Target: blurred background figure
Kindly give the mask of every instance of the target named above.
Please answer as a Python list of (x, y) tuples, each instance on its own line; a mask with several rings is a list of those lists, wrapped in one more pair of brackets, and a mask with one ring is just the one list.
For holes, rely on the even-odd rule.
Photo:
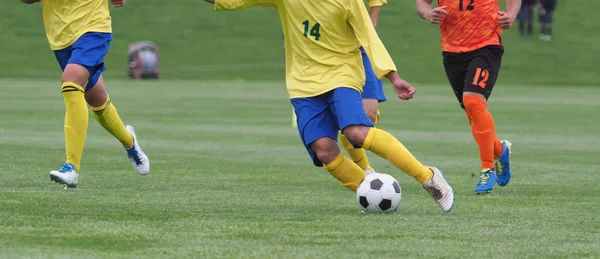
[(546, 41), (550, 41), (552, 37), (552, 32), (553, 14), (556, 8), (557, 0), (540, 0), (540, 5), (539, 20), (541, 24), (541, 29), (540, 40)]
[(519, 31), (521, 36), (531, 36), (533, 32), (533, 11), (535, 6), (537, 2), (537, 0), (522, 0), (522, 3), (521, 8), (517, 17), (517, 19), (519, 23)]

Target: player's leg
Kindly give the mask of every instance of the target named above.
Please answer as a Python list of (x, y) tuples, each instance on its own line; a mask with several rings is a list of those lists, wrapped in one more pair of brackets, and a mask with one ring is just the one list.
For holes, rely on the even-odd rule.
[(438, 204), (443, 211), (447, 212), (451, 210), (454, 202), (454, 196), (452, 188), (449, 186), (442, 173), (439, 169), (427, 167), (418, 161), (402, 143), (386, 131), (373, 127), (371, 120), (367, 117), (361, 105), (361, 97), (356, 89), (346, 88), (337, 88), (333, 92), (330, 108), (332, 114), (334, 114), (337, 124), (349, 140), (357, 146), (361, 146), (387, 160), (395, 166), (417, 180), (430, 194)]
[(546, 40), (549, 41), (552, 39), (552, 30), (553, 18), (554, 10), (552, 9), (547, 11), (545, 21), (544, 26), (546, 26)]
[(294, 108), (296, 116), (299, 134), (315, 166), (321, 167), (322, 166), (335, 178), (340, 181), (342, 185), (355, 192), (366, 174), (361, 168), (341, 153), (336, 142), (338, 128), (328, 109), (327, 101), (329, 93), (320, 96), (307, 98), (294, 98), (290, 100)]
[(83, 64), (89, 69), (90, 76), (86, 88), (85, 99), (90, 106), (97, 121), (123, 145), (134, 168), (139, 174), (144, 175), (149, 173), (150, 167), (148, 158), (137, 143), (134, 129), (130, 126), (125, 126), (120, 117), (107, 92), (105, 84), (101, 74), (107, 69), (104, 65), (104, 58), (110, 47), (110, 43), (113, 36), (109, 33), (97, 33), (93, 32), (84, 34), (74, 45), (75, 49), (71, 62)]
[[(376, 171), (370, 166), (366, 150), (361, 147), (355, 147), (340, 130), (339, 135), (340, 141), (344, 148), (348, 153), (355, 163), (368, 174)], [(378, 121), (378, 100), (374, 99), (363, 99), (363, 106), (367, 115), (374, 125), (376, 125)]]
[(551, 28), (552, 14), (552, 10), (547, 9), (545, 8), (541, 8), (539, 16), (539, 20), (541, 24), (541, 30), (540, 39), (544, 41), (548, 41), (551, 40)]
[(533, 10), (533, 6), (528, 6), (527, 13), (527, 35), (530, 36), (533, 34), (533, 21), (534, 17)]
[[(341, 131), (339, 131), (339, 138), (340, 142), (349, 155), (358, 166), (367, 173), (371, 173), (375, 171), (371, 166), (369, 162), (366, 150), (360, 147), (355, 147)], [(365, 108), (369, 104), (365, 103)], [(363, 102), (368, 101), (369, 100), (363, 100)]]
[(107, 92), (102, 76), (100, 76), (96, 79), (91, 77), (90, 82), (97, 82), (93, 87), (86, 92), (86, 99), (92, 110), (96, 121), (100, 124), (122, 144), (126, 151), (129, 159), (135, 171), (142, 175), (148, 175), (150, 168), (150, 163), (148, 157), (142, 150), (133, 127), (129, 125), (125, 126), (118, 113)]
[(496, 169), (494, 163), (495, 158), (499, 158), (503, 153), (503, 145), (496, 136), (494, 121), (487, 108), (487, 100), (491, 93), (497, 79), (500, 67), (503, 50), (501, 46), (488, 46), (474, 52), (467, 66), (467, 70), (464, 85), (463, 102), (465, 110), (470, 121), (473, 136), (478, 146), (481, 160), (481, 167), (480, 178), (475, 189), (475, 193), (487, 193), (492, 191), (497, 180)]
[(523, 36), (525, 35), (526, 19), (525, 15), (526, 11), (526, 6), (522, 6), (517, 16), (517, 20), (519, 24), (519, 32), (521, 36)]
[(85, 67), (77, 64), (68, 64), (74, 48), (70, 46), (61, 50), (55, 51), (55, 55), (63, 73), (61, 81), (62, 82), (61, 91), (65, 107), (64, 131), (65, 139), (65, 143), (66, 161), (59, 170), (54, 170), (50, 172), (50, 178), (51, 180), (65, 185), (69, 187), (76, 187), (78, 183), (78, 173), (80, 170), (80, 164), (87, 130), (88, 120), (88, 112), (84, 96), (85, 89), (84, 88), (88, 80), (89, 73)]
[[(379, 117), (379, 109), (378, 111), (379, 102), (384, 102), (386, 99), (383, 89), (382, 82), (378, 79), (373, 70), (372, 65), (364, 49), (361, 46), (360, 50), (362, 55), (363, 64), (365, 72), (365, 84), (363, 87), (362, 99), (363, 97), (363, 106), (366, 113), (370, 120), (376, 125), (377, 125)], [(362, 148), (356, 148), (340, 131), (339, 136), (341, 144), (348, 153), (355, 163), (368, 173), (375, 172), (370, 165), (366, 151)]]

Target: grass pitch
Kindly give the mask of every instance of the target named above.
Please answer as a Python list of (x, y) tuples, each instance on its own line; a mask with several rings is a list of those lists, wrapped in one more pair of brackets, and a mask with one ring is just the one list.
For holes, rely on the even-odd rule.
[(597, 115), (600, 87), (541, 87), (526, 85), (498, 85), (489, 105), (495, 118), (499, 137), (513, 141), (514, 177), (508, 187), (498, 188), (491, 195), (477, 196), (472, 192), (477, 179), (471, 175), (478, 171), (478, 154), (466, 120), (447, 85), (418, 85), (417, 98), (407, 102), (398, 101), (388, 92), (390, 100), (382, 105), (381, 128), (388, 130), (405, 143), (422, 162), (442, 168), (456, 191), (456, 206), (449, 214), (442, 213), (423, 189), (413, 180), (375, 156), (370, 156), (374, 169), (394, 175), (401, 183), (404, 195), (397, 214), (377, 215), (361, 213), (353, 194), (341, 186), (322, 169), (313, 167), (291, 123), (291, 109), (282, 83), (267, 82), (175, 81), (138, 82), (106, 79), (112, 98), (125, 122), (135, 126), (142, 146), (151, 159), (152, 171), (148, 177), (138, 176), (131, 168), (122, 147), (91, 118), (83, 160), (79, 189), (65, 190), (49, 181), (47, 172), (60, 166), (64, 155), (62, 124), (64, 110), (57, 80), (42, 81), (0, 79), (0, 218), (0, 257), (111, 257), (281, 258), (420, 257), (466, 257), (533, 258), (600, 257), (599, 199), (600, 143)]

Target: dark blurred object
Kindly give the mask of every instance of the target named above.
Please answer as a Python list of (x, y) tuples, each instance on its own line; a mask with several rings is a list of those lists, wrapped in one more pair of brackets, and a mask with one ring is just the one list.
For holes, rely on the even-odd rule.
[(533, 13), (537, 0), (523, 0), (522, 3), (520, 11), (517, 17), (517, 19), (519, 23), (519, 31), (521, 36), (531, 36), (533, 32)]
[(128, 52), (128, 60), (129, 64), (128, 77), (130, 79), (159, 79), (161, 75), (159, 69), (159, 55), (158, 50), (156, 46), (153, 42), (147, 41), (141, 41), (130, 44)]
[(545, 41), (550, 41), (552, 37), (552, 29), (554, 13), (557, 4), (557, 0), (540, 0), (539, 20), (541, 24), (541, 29), (540, 40)]

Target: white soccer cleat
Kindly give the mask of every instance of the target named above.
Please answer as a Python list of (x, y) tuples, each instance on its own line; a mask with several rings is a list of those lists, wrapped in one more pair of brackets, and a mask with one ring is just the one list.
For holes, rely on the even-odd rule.
[(127, 124), (126, 129), (132, 135), (134, 139), (134, 143), (132, 147), (128, 149), (126, 149), (128, 157), (134, 169), (138, 174), (143, 175), (147, 175), (150, 171), (150, 164), (149, 159), (145, 153), (142, 150), (140, 146), (133, 126)]
[(58, 170), (54, 170), (50, 172), (50, 180), (64, 185), (67, 187), (72, 188), (76, 188), (78, 183), (78, 174), (75, 170), (73, 165), (69, 163), (67, 163), (62, 165), (62, 168)]
[(442, 171), (437, 168), (433, 167), (428, 167), (432, 170), (433, 174), (432, 178), (424, 182), (423, 187), (432, 197), (436, 202), (441, 209), (445, 212), (449, 212), (453, 208), (454, 202), (454, 192), (452, 188), (448, 183), (445, 178)]

